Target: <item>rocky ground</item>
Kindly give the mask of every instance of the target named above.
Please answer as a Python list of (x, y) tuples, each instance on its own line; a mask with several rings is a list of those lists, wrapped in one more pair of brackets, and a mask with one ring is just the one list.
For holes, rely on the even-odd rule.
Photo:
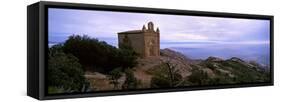
[[(151, 81), (157, 72), (159, 72), (163, 65), (163, 63), (167, 63), (171, 65), (176, 74), (177, 73), (181, 76), (181, 80), (179, 84), (183, 86), (195, 85), (216, 84), (216, 83), (223, 84), (239, 83), (268, 81), (269, 76), (267, 75), (265, 70), (263, 70), (265, 66), (262, 66), (256, 63), (251, 62), (251, 63), (244, 61), (241, 59), (234, 57), (230, 59), (225, 60), (220, 58), (214, 57), (210, 57), (205, 60), (193, 60), (185, 56), (178, 52), (174, 51), (170, 49), (162, 49), (160, 52), (161, 57), (153, 57), (142, 59), (138, 59), (138, 65), (132, 68), (134, 77), (140, 82), (137, 88), (151, 88)], [(110, 82), (108, 75), (103, 74), (96, 72), (86, 72), (85, 76), (90, 82), (94, 89), (99, 91), (112, 90), (116, 89), (117, 90), (122, 89), (122, 85), (123, 85), (126, 79), (126, 75), (124, 74), (118, 79), (118, 83), (119, 83), (117, 88), (113, 86)], [(202, 74), (201, 76), (199, 73), (200, 79), (193, 80), (195, 75), (195, 79), (196, 79), (196, 75), (198, 71)]]

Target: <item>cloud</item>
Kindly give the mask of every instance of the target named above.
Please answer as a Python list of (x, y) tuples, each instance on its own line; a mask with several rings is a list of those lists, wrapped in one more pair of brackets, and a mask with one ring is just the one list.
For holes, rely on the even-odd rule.
[(229, 18), (209, 17), (191, 16), (175, 15), (171, 15), (140, 13), (136, 13), (101, 11), (80, 10), (66, 9), (50, 9), (49, 14), (49, 28), (50, 36), (60, 36), (56, 34), (61, 34), (61, 36), (68, 36), (74, 34), (86, 34), (92, 37), (101, 38), (106, 38), (117, 39), (117, 32), (141, 29), (143, 25), (150, 21), (154, 21), (155, 27), (160, 27), (160, 34), (161, 40), (166, 41), (176, 41), (180, 42), (191, 41), (200, 41), (204, 42), (213, 41), (232, 42), (259, 41), (267, 41), (269, 38), (269, 21), (265, 20), (247, 19)]
[(226, 44), (231, 45), (269, 45), (270, 43), (270, 41), (241, 41), (237, 42), (220, 42), (216, 44), (223, 44), (228, 45)]
[(197, 41), (201, 41), (208, 40), (208, 37), (203, 35), (193, 34), (165, 34), (165, 36), (161, 36), (161, 40), (163, 41), (172, 42), (178, 41), (176, 42), (184, 42)]

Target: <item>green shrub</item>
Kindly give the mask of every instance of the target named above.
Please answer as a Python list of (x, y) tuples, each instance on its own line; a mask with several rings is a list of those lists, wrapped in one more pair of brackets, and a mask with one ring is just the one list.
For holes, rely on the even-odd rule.
[(108, 72), (109, 72), (114, 69), (119, 67), (123, 68), (122, 70), (127, 69), (125, 68), (130, 68), (136, 65), (137, 63), (136, 58), (137, 60), (137, 54), (130, 48), (124, 47), (126, 48), (119, 49), (115, 47), (110, 45), (103, 41), (100, 41), (97, 39), (86, 36), (73, 35), (68, 38), (64, 44), (63, 49), (65, 53), (69, 53), (75, 56), (79, 59), (79, 62), (85, 67), (90, 68), (90, 70), (92, 70), (108, 74)]
[(138, 85), (139, 83), (140, 85), (140, 81), (136, 79), (132, 70), (131, 69), (127, 69), (125, 72), (126, 76), (126, 79), (123, 85), (122, 86), (123, 89), (136, 89)]
[(114, 85), (114, 89), (118, 89), (119, 87), (118, 88), (119, 83), (118, 80), (122, 75), (122, 73), (121, 68), (115, 68), (117, 69), (113, 69), (110, 73), (109, 71), (109, 79), (111, 80), (110, 83)]
[(193, 68), (192, 73), (188, 78), (189, 81), (195, 85), (203, 85), (208, 84), (209, 78), (207, 73), (202, 70), (198, 69), (194, 69)]
[[(78, 59), (74, 56), (70, 54), (66, 54), (63, 52), (62, 51), (62, 46), (60, 45), (56, 45), (49, 49), (48, 64), (48, 83), (49, 89), (51, 93), (60, 92), (78, 92), (82, 91), (82, 89), (87, 83), (84, 77), (84, 72), (81, 65), (79, 63)], [(55, 91), (59, 89), (61, 91)]]

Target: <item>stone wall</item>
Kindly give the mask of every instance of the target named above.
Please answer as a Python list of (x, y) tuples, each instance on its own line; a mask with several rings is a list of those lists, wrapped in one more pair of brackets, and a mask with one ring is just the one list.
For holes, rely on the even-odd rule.
[(128, 44), (138, 53), (143, 57), (149, 57), (156, 56), (160, 56), (160, 39), (159, 37), (160, 35), (158, 27), (155, 32), (153, 25), (153, 24), (154, 23), (150, 22), (148, 24), (148, 29), (146, 29), (145, 24), (142, 29), (143, 30), (135, 30), (123, 32), (118, 33), (118, 39), (119, 47), (123, 44)]
[(120, 48), (120, 44), (124, 44), (124, 43), (123, 41), (126, 35), (128, 36), (130, 43), (131, 46), (134, 50), (135, 51), (142, 56), (144, 55), (144, 38), (142, 34), (119, 34), (118, 38), (119, 46)]

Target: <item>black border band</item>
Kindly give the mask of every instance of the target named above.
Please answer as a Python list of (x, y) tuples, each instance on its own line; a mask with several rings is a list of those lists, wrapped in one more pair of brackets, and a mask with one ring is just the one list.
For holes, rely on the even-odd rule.
[[(44, 48), (42, 53), (44, 61), (43, 67), (40, 69), (45, 72), (41, 78), (39, 79), (44, 81), (41, 84), (41, 90), (45, 90), (38, 93), (43, 94), (41, 99), (50, 99), (67, 98), (71, 98), (101, 96), (115, 95), (136, 94), (147, 93), (168, 92), (183, 91), (196, 90), (217, 89), (230, 88), (247, 87), (260, 86), (264, 86), (273, 85), (273, 49), (273, 16), (265, 15), (240, 14), (234, 13), (222, 13), (214, 12), (194, 11), (180, 10), (166, 9), (144, 8), (136, 7), (114, 6), (103, 5), (81, 4), (69, 3), (53, 2), (49, 2), (41, 1), (40, 3), (42, 7), (41, 10), (40, 22), (43, 27), (42, 31), (40, 35), (44, 35)], [(271, 80), (270, 82), (256, 83), (234, 84), (230, 85), (202, 86), (198, 86), (194, 87), (192, 86), (175, 88), (161, 89), (147, 89), (129, 90), (125, 90), (98, 92), (77, 93), (65, 94), (59, 94), (49, 95), (47, 92), (48, 88), (46, 87), (47, 79), (48, 57), (48, 8), (53, 8), (76, 9), (89, 10), (112, 11), (124, 12), (147, 13), (158, 14), (181, 15), (194, 16), (215, 17), (234, 18), (255, 19), (270, 20), (270, 66)]]

